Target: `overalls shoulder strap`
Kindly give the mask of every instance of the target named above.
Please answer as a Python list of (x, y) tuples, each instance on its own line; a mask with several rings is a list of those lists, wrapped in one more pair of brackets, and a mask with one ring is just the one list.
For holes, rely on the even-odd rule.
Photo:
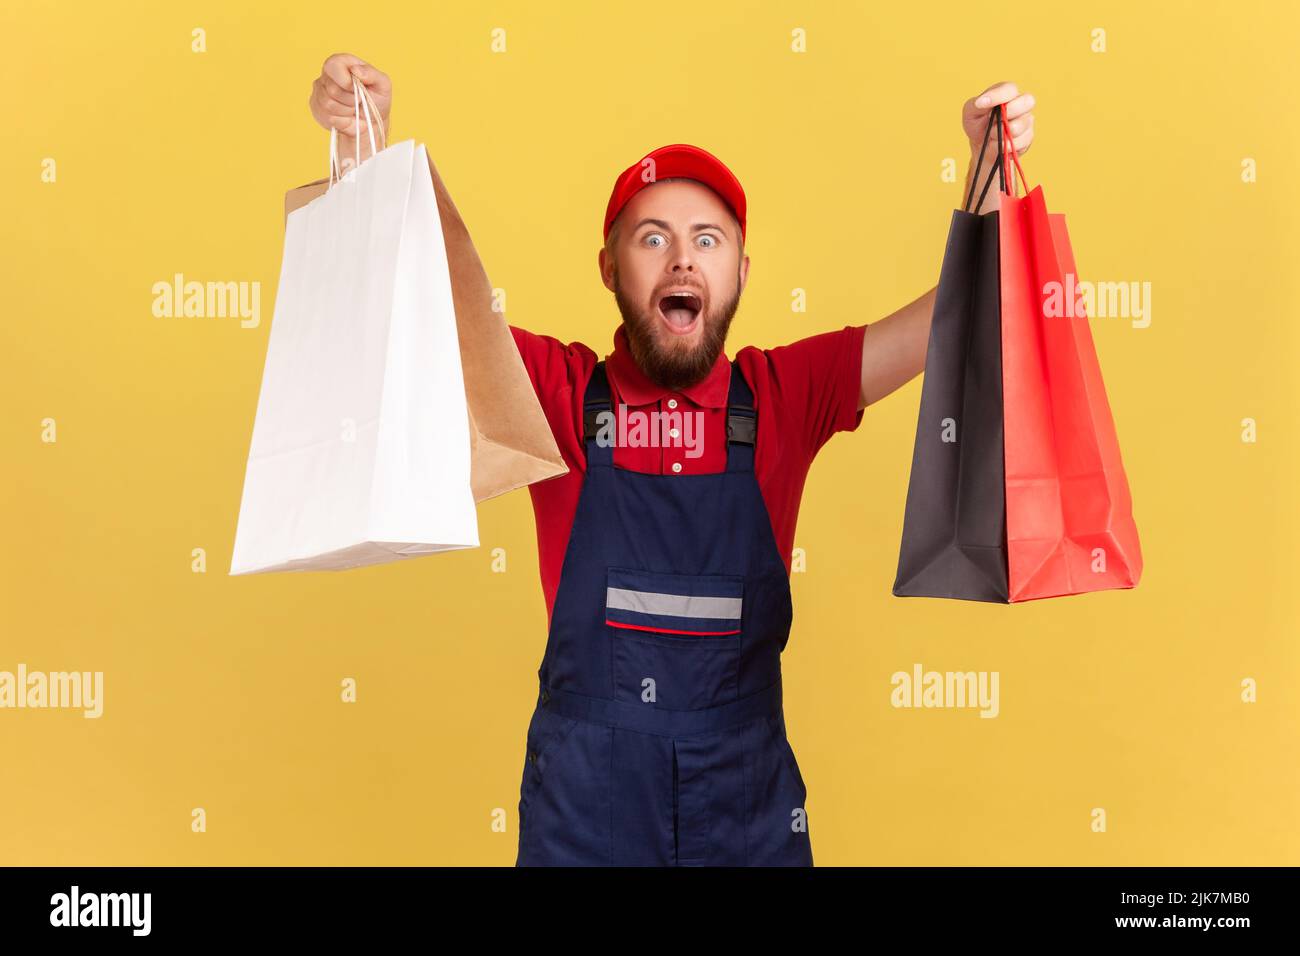
[[(738, 363), (734, 360), (731, 365), (727, 415), (728, 471), (752, 470), (754, 448), (757, 434), (757, 424), (752, 392), (740, 371)], [(612, 444), (603, 444), (596, 439), (602, 425), (601, 412), (610, 412), (609, 422), (617, 422), (604, 362), (600, 360), (596, 365), (586, 387), (583, 408), (584, 441), (589, 464), (612, 466)]]
[(611, 394), (605, 370), (604, 360), (597, 363), (585, 389), (583, 410), (584, 442), (589, 467), (594, 466), (612, 467), (613, 443), (605, 444), (595, 441), (602, 424), (600, 416), (604, 411), (614, 416), (612, 422), (617, 422), (616, 412), (613, 408)]
[(727, 468), (729, 472), (752, 471), (757, 433), (757, 422), (752, 391), (741, 373), (738, 361), (733, 360), (731, 366), (727, 416), (727, 437), (728, 443)]

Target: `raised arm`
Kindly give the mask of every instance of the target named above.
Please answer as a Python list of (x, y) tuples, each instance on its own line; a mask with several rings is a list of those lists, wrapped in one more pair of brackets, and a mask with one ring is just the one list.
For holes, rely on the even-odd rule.
[[(924, 370), (932, 314), (937, 290), (933, 288), (889, 316), (868, 325), (863, 342), (859, 405), (860, 409), (886, 396), (911, 380)], [(995, 106), (1004, 104), (1016, 151), (1022, 154), (1028, 150), (1034, 136), (1033, 97), (1029, 93), (1021, 94), (1015, 83), (1003, 82), (992, 86), (963, 105), (962, 122), (970, 144), (971, 153), (962, 194), (965, 199), (978, 163), (983, 175), (997, 160), (997, 142), (992, 137), (981, 165), (980, 158), (989, 112)], [(982, 214), (997, 208), (997, 190), (990, 188), (977, 212)]]

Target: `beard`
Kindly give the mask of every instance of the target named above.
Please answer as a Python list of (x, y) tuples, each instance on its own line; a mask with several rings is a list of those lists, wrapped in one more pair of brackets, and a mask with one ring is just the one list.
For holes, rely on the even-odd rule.
[(740, 293), (739, 271), (735, 294), (711, 314), (707, 312), (701, 317), (702, 329), (699, 343), (689, 348), (679, 341), (672, 342), (673, 347), (663, 347), (658, 329), (657, 302), (646, 308), (636, 306), (625, 297), (616, 272), (613, 276), (615, 299), (622, 316), (632, 356), (644, 374), (653, 382), (672, 391), (679, 391), (700, 381), (709, 374), (724, 346), (731, 322), (738, 308)]

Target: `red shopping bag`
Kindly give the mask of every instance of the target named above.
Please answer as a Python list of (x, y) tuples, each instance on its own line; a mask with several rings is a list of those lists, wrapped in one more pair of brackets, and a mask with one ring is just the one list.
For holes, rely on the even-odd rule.
[(1045, 308), (1052, 282), (1064, 284), (1067, 275), (1075, 276), (1068, 288), (1077, 288), (1074, 259), (1063, 214), (1047, 212), (1041, 185), (1017, 197), (1008, 157), (1025, 182), (1003, 114), (1002, 126), (1008, 154), (1002, 159), (1010, 191), (1000, 192), (1000, 271), (1005, 468), (1009, 601), (1014, 602), (1137, 585), (1141, 574), (1142, 558), (1127, 479), (1087, 317), (1075, 302), (1059, 316)]

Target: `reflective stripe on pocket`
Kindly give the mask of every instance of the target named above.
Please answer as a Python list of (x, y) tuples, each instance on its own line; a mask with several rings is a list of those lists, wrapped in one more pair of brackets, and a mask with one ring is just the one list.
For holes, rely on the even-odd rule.
[(605, 623), (616, 627), (667, 634), (706, 636), (734, 635), (741, 633), (743, 577), (727, 575), (682, 575), (617, 568), (608, 568)]

